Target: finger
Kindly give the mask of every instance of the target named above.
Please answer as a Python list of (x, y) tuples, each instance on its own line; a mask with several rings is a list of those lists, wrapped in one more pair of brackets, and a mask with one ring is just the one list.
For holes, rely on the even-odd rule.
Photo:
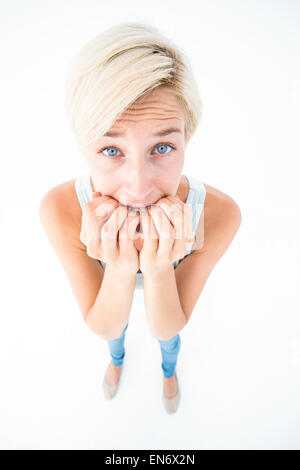
[(106, 223), (103, 226), (101, 230), (101, 238), (103, 249), (106, 255), (107, 256), (113, 259), (117, 254), (117, 242), (118, 232), (120, 227), (124, 221), (127, 215), (127, 209), (124, 207), (118, 206), (113, 212)]
[[(95, 244), (101, 236), (101, 230), (103, 226), (107, 219), (116, 208), (116, 201), (106, 196), (104, 197), (94, 197), (94, 200), (89, 202), (84, 205), (82, 212), (82, 224), (80, 237), (82, 242), (87, 246), (91, 246)], [(99, 204), (101, 208), (99, 211)], [(95, 191), (93, 194), (97, 194)]]
[(119, 231), (119, 242), (120, 248), (127, 245), (130, 240), (131, 244), (134, 240), (138, 238), (138, 234), (136, 233), (136, 229), (140, 219), (139, 214), (138, 212), (129, 212), (124, 222), (120, 228)]
[(110, 201), (111, 203), (116, 204), (117, 207), (119, 204), (117, 201), (110, 197), (105, 195), (99, 196), (93, 196), (93, 193), (92, 195), (92, 199), (86, 203), (84, 204), (83, 209), (84, 210), (88, 212), (93, 212), (98, 206), (108, 202)]
[(161, 200), (161, 201), (158, 205), (164, 213), (172, 225), (174, 232), (174, 241), (172, 247), (172, 257), (176, 257), (180, 258), (181, 254), (186, 251), (187, 248), (183, 231), (184, 225), (184, 219), (182, 211), (182, 206), (177, 203), (177, 199), (174, 197), (171, 201), (169, 197), (168, 197)]
[(110, 216), (111, 212), (118, 207), (119, 207), (119, 203), (115, 200), (111, 198), (106, 199), (102, 199), (101, 197), (96, 199), (95, 201), (98, 201), (98, 204), (93, 208), (94, 212), (97, 217), (107, 218), (107, 216)]
[(84, 205), (82, 211), (82, 220), (81, 239), (86, 246), (88, 238), (90, 240), (94, 237), (101, 238), (101, 230), (103, 226), (112, 213), (119, 204), (111, 198), (104, 196), (105, 197), (100, 196), (95, 198)]
[(168, 218), (160, 207), (153, 207), (149, 209), (149, 211), (154, 223), (159, 236), (159, 244), (157, 254), (159, 256), (169, 256), (173, 248), (175, 237), (175, 231), (173, 226)]
[(195, 234), (193, 226), (193, 210), (191, 206), (187, 204), (185, 204), (184, 209), (184, 218), (183, 222), (184, 226), (184, 236), (185, 242), (187, 249), (191, 249), (192, 246), (195, 240)]
[(168, 218), (174, 228), (175, 234), (175, 239), (183, 239), (183, 215), (181, 206), (175, 203), (170, 201), (169, 198), (165, 198), (161, 200), (161, 201), (158, 205), (159, 209), (160, 207), (164, 213)]
[(127, 208), (123, 206), (119, 206), (115, 209), (114, 209), (110, 216), (103, 226), (102, 230), (105, 235), (106, 240), (109, 239), (113, 239), (113, 240), (117, 239), (119, 229), (120, 229), (123, 224), (126, 220), (128, 213)]
[[(192, 246), (195, 239), (195, 234), (193, 228), (193, 213), (191, 205), (183, 203), (173, 196), (169, 196), (163, 199), (159, 205), (167, 214), (170, 219), (173, 223), (176, 233), (175, 238), (174, 249), (180, 250), (182, 246), (182, 242), (187, 250)], [(180, 214), (180, 218), (176, 217), (176, 213)]]
[(97, 192), (93, 191), (92, 195), (92, 199), (94, 199), (100, 196), (102, 196), (102, 193), (101, 192)]
[(84, 217), (86, 217), (85, 222), (85, 226), (91, 227), (90, 231), (91, 237), (102, 238), (101, 235), (102, 229), (105, 224), (109, 219), (118, 206), (113, 202), (108, 200), (107, 202), (103, 202), (100, 206), (98, 205), (94, 210), (88, 209), (88, 212), (85, 212)]
[[(193, 216), (192, 205), (184, 203), (175, 196), (169, 196), (163, 199), (161, 203), (167, 203), (171, 206), (174, 211), (178, 210), (182, 216), (182, 236), (177, 238), (185, 238), (189, 241), (194, 238), (193, 223), (193, 219), (192, 214)], [(165, 207), (162, 208), (165, 210)]]
[(143, 253), (150, 255), (154, 255), (156, 256), (159, 237), (157, 231), (150, 215), (147, 210), (140, 210), (140, 219), (142, 228), (143, 248)]

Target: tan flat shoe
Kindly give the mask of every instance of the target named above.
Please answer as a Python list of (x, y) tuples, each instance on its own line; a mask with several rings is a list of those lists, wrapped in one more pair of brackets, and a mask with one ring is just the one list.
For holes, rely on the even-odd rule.
[(118, 390), (121, 377), (123, 369), (123, 366), (122, 366), (120, 375), (118, 383), (114, 385), (111, 385), (106, 382), (105, 378), (107, 370), (110, 365), (110, 362), (109, 364), (104, 375), (103, 380), (102, 386), (103, 390), (104, 397), (107, 399), (112, 399), (116, 394)]
[(164, 407), (167, 412), (167, 413), (172, 414), (176, 412), (178, 408), (181, 395), (180, 394), (179, 386), (177, 376), (176, 374), (176, 378), (178, 387), (178, 391), (176, 395), (174, 397), (170, 398), (166, 398), (163, 391), (163, 403)]

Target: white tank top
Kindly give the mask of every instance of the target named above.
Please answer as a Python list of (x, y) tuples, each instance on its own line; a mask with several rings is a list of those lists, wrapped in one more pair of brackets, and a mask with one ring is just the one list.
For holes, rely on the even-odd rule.
[[(186, 203), (192, 207), (192, 214), (193, 230), (196, 234), (198, 224), (204, 205), (206, 194), (205, 188), (202, 182), (196, 178), (185, 175), (189, 183), (189, 191)], [(92, 200), (92, 195), (93, 191), (89, 174), (85, 173), (78, 176), (75, 181), (75, 187), (77, 195), (81, 208), (88, 202)], [(136, 273), (136, 289), (143, 289), (143, 273)], [(185, 256), (174, 262), (174, 269), (187, 256), (192, 252), (190, 247), (186, 252)], [(99, 261), (104, 270), (106, 263), (100, 260)]]

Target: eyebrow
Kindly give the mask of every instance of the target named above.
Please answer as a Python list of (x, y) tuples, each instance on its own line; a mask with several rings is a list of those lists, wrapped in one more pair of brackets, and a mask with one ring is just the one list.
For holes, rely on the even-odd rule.
[[(181, 129), (175, 127), (171, 127), (160, 131), (152, 135), (155, 137), (160, 137), (165, 136), (169, 134), (177, 132), (178, 133), (182, 133)], [(124, 133), (117, 131), (108, 131), (102, 136), (113, 137), (121, 137), (125, 135)]]

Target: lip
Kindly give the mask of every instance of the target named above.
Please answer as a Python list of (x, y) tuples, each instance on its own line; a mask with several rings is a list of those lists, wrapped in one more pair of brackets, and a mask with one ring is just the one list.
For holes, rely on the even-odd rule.
[(150, 206), (155, 204), (155, 202), (147, 203), (142, 202), (140, 203), (136, 203), (128, 205), (129, 204), (124, 205), (126, 204), (121, 204), (120, 202), (120, 204), (128, 208), (128, 209), (133, 208), (150, 207)]

